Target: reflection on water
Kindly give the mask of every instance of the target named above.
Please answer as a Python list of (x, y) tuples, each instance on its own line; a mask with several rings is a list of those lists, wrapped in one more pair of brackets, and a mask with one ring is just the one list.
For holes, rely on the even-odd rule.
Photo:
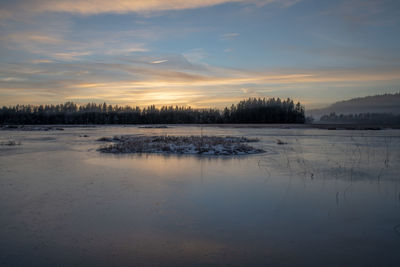
[[(68, 128), (62, 132), (0, 132), (0, 141), (12, 138), (23, 143), (20, 147), (0, 148), (0, 265), (10, 266), (33, 265), (97, 266), (156, 265), (180, 266), (227, 265), (284, 265), (345, 266), (349, 265), (398, 266), (400, 262), (400, 235), (397, 228), (400, 223), (400, 188), (399, 184), (400, 162), (400, 132), (395, 130), (375, 131), (330, 131), (310, 129), (219, 128), (215, 127), (175, 126), (165, 129), (142, 129), (131, 127)], [(266, 154), (232, 157), (213, 157), (162, 155), (155, 154), (127, 155), (101, 154), (95, 150), (100, 144), (94, 140), (100, 137), (126, 134), (173, 135), (197, 134), (232, 135), (260, 138), (261, 142), (253, 144), (267, 150)], [(288, 145), (276, 145), (276, 138), (286, 141)]]

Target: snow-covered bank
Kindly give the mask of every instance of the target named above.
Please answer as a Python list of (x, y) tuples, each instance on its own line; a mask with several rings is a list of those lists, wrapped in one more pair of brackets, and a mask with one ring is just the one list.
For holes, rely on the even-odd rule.
[(56, 126), (51, 126), (33, 125), (3, 125), (5, 126), (0, 126), (0, 130), (7, 130), (26, 131), (60, 131), (64, 130), (63, 128)]
[(148, 129), (164, 129), (169, 128), (168, 126), (164, 125), (159, 125), (151, 126), (153, 125), (148, 125), (146, 126), (140, 126), (137, 128)]
[(156, 153), (179, 154), (191, 154), (214, 155), (243, 155), (261, 153), (265, 152), (261, 149), (255, 148), (247, 144), (246, 143), (259, 141), (256, 139), (250, 139), (243, 137), (238, 137), (200, 136), (115, 136), (112, 138), (104, 137), (99, 139), (98, 141), (114, 142), (112, 144), (103, 146), (99, 148), (99, 151), (107, 153)]

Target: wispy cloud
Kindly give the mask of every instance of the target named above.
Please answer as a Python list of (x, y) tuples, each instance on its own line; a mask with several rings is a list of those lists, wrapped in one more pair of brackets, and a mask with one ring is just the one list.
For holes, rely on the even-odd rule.
[(186, 59), (190, 62), (198, 63), (199, 62), (203, 59), (208, 55), (204, 49), (200, 48), (195, 48), (197, 49), (192, 49), (183, 54)]
[(49, 44), (59, 44), (65, 41), (60, 38), (55, 36), (47, 35), (45, 33), (39, 32), (28, 32), (24, 31), (26, 32), (19, 32), (3, 35), (0, 39), (0, 40), (9, 42), (14, 43), (28, 43)]
[(51, 103), (70, 100), (79, 101), (102, 99), (110, 103), (139, 105), (156, 104), (175, 104), (190, 105), (198, 107), (213, 106), (222, 106), (236, 101), (244, 97), (253, 96), (267, 96), (273, 93), (283, 96), (294, 96), (299, 95), (298, 91), (304, 92), (308, 90), (312, 94), (317, 94), (321, 87), (333, 87), (344, 90), (350, 87), (375, 84), (391, 84), (400, 82), (400, 68), (396, 69), (385, 68), (375, 69), (371, 68), (357, 69), (320, 69), (316, 70), (294, 69), (287, 69), (255, 71), (218, 68), (202, 64), (198, 66), (193, 63), (186, 65), (184, 59), (155, 64), (149, 64), (157, 60), (151, 61), (145, 58), (133, 58), (129, 61), (116, 63), (108, 63), (81, 61), (73, 61), (69, 63), (51, 62), (44, 64), (0, 64), (0, 95), (2, 100), (1, 104), (27, 102), (35, 103), (38, 95), (42, 96), (42, 101)]
[[(56, 12), (73, 13), (87, 15), (106, 13), (119, 13), (119, 14), (132, 12), (139, 13), (149, 13), (172, 10), (180, 10), (201, 8), (230, 3), (237, 3), (263, 5), (276, 3), (283, 7), (288, 7), (299, 1), (297, 0), (194, 0), (190, 1), (184, 0), (168, 0), (170, 1), (158, 0), (147, 1), (139, 0), (129, 0), (131, 1), (119, 0), (112, 1), (104, 0), (91, 1), (73, 0), (60, 0), (56, 1), (50, 0), (33, 0), (31, 1), (19, 1), (14, 4), (8, 5), (12, 8), (16, 8), (21, 9), (27, 12), (34, 12), (38, 13), (47, 12)], [(9, 14), (3, 10), (3, 16)]]
[(63, 35), (54, 30), (42, 29), (44, 30), (28, 31), (6, 32), (0, 36), (0, 49), (2, 45), (8, 49), (14, 51), (19, 51), (42, 57), (38, 60), (62, 60), (70, 61), (77, 60), (89, 55), (107, 55), (112, 56), (125, 55), (138, 52), (144, 52), (148, 51), (145, 42), (133, 41), (142, 38), (143, 34), (137, 31), (121, 31), (114, 33), (110, 33), (105, 37), (94, 32), (90, 32), (83, 36), (72, 36)]
[(0, 81), (3, 82), (15, 82), (24, 81), (27, 79), (16, 77), (0, 77)]
[(83, 57), (83, 56), (87, 56), (92, 54), (93, 53), (89, 51), (81, 52), (76, 52), (75, 51), (71, 52), (55, 53), (54, 53), (50, 55), (51, 57), (55, 59), (62, 60), (70, 61), (77, 60)]
[(102, 52), (107, 55), (115, 55), (128, 54), (136, 52), (145, 52), (149, 50), (145, 47), (145, 44), (139, 43), (136, 44), (132, 43), (131, 44), (127, 44), (119, 47), (120, 48), (115, 48), (103, 49), (106, 51)]
[(30, 60), (29, 63), (36, 64), (42, 64), (51, 63), (55, 62), (53, 60), (45, 59), (33, 59), (35, 60)]
[(169, 60), (154, 60), (156, 61), (152, 61), (149, 63), (154, 64), (159, 64), (167, 62)]
[(241, 34), (237, 33), (227, 33), (223, 34), (219, 37), (223, 40), (231, 40), (239, 36)]
[[(31, 103), (52, 103), (73, 99), (77, 101), (104, 101), (120, 104), (188, 104), (196, 106), (218, 106), (232, 103), (245, 96), (269, 96), (273, 93), (279, 96), (322, 98), (320, 91), (335, 97), (336, 89), (346, 95), (369, 86), (371, 93), (399, 87), (400, 82), (400, 72), (397, 29), (393, 24), (386, 28), (379, 27), (390, 21), (399, 22), (399, 4), (392, 0), (365, 0), (333, 1), (316, 5), (306, 3), (297, 5), (298, 0), (149, 0), (84, 1), (72, 0), (16, 0), (3, 2), (0, 11), (0, 54), (0, 104)], [(347, 31), (348, 24), (356, 25), (365, 31), (355, 36)], [(299, 12), (302, 16), (313, 13), (311, 20), (299, 21)], [(330, 13), (315, 16), (328, 6)], [(290, 43), (290, 49), (281, 49)], [(196, 9), (184, 13), (180, 10)]]

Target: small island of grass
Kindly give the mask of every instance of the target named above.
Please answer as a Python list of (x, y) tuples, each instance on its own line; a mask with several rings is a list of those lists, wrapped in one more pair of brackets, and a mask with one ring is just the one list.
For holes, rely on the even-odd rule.
[(115, 136), (112, 138), (104, 137), (99, 139), (98, 141), (114, 142), (111, 144), (105, 145), (99, 148), (99, 152), (110, 153), (154, 153), (177, 154), (189, 154), (212, 155), (244, 155), (262, 153), (266, 151), (249, 145), (247, 143), (259, 141), (256, 139), (251, 139), (244, 137), (234, 137), (228, 136), (224, 137), (216, 136)]

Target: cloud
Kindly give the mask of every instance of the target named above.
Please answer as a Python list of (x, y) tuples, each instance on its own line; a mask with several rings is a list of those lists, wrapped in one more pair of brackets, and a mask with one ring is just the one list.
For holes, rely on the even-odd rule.
[(341, 69), (282, 69), (258, 71), (242, 70), (215, 67), (202, 64), (187, 63), (184, 57), (175, 56), (162, 56), (166, 61), (161, 64), (153, 64), (149, 62), (160, 61), (143, 56), (131, 56), (125, 61), (112, 62), (112, 57), (102, 62), (93, 62), (85, 60), (65, 62), (53, 61), (45, 64), (19, 63), (10, 64), (6, 63), (0, 63), (0, 105), (23, 103), (55, 103), (71, 100), (78, 101), (95, 101), (99, 99), (116, 104), (144, 105), (153, 104), (159, 105), (168, 104), (191, 105), (195, 107), (215, 106), (220, 107), (236, 102), (244, 97), (253, 96), (265, 97), (271, 95), (283, 97), (304, 97), (309, 94), (318, 97), (318, 93), (325, 88), (337, 88), (334, 90), (345, 90), (356, 87), (373, 86), (382, 86), (396, 84), (400, 81), (400, 69), (387, 68)]
[(231, 40), (239, 36), (241, 34), (237, 33), (226, 33), (222, 35), (219, 37), (223, 40)]
[[(99, 87), (144, 88), (176, 88), (226, 86), (241, 86), (241, 88), (248, 88), (247, 84), (260, 85), (307, 84), (320, 83), (364, 83), (381, 81), (400, 80), (400, 68), (383, 68), (333, 69), (319, 69), (315, 70), (289, 69), (254, 71), (237, 70), (228, 68), (218, 68), (202, 64), (198, 65), (193, 63), (188, 65), (181, 56), (172, 61), (162, 60), (163, 64), (150, 64), (147, 58), (136, 57), (132, 56), (130, 61), (109, 63), (111, 59), (100, 62), (83, 61), (67, 63), (54, 62), (45, 60), (42, 64), (23, 63), (5, 64), (0, 64), (0, 77), (14, 77), (10, 82), (19, 79), (24, 82), (24, 87), (34, 86), (38, 81), (42, 85), (51, 80), (49, 87), (53, 86), (53, 81), (70, 81), (69, 87)], [(56, 56), (71, 58), (81, 56), (74, 53), (67, 53)], [(8, 82), (4, 78), (1, 82)]]
[[(0, 77), (14, 77), (13, 82), (19, 79), (24, 82), (24, 86), (34, 86), (36, 82), (45, 83), (49, 80), (54, 81), (63, 81), (62, 85), (69, 83), (68, 87), (85, 88), (99, 88), (103, 87), (116, 88), (180, 88), (226, 86), (239, 86), (248, 90), (248, 85), (272, 85), (330, 83), (340, 84), (349, 83), (362, 83), (400, 80), (400, 68), (386, 68), (330, 69), (307, 70), (295, 69), (288, 69), (257, 71), (248, 71), (214, 67), (206, 65), (196, 66), (196, 64), (187, 65), (182, 57), (183, 64), (179, 60), (171, 61), (163, 60), (163, 64), (148, 64), (145, 58), (136, 60), (132, 56), (132, 60), (125, 63), (97, 63), (82, 61), (71, 63), (46, 62), (46, 64), (0, 64)], [(59, 55), (69, 57), (74, 55)], [(1, 82), (8, 82), (4, 78)], [(49, 82), (49, 87), (54, 86)]]
[(15, 77), (0, 77), (0, 81), (3, 82), (13, 82), (20, 81), (24, 81), (27, 79)]
[(135, 43), (129, 43), (131, 44), (120, 45), (120, 47), (118, 48), (114, 48), (104, 49), (104, 54), (109, 55), (117, 55), (128, 54), (136, 52), (147, 52), (148, 50), (145, 46), (145, 44), (141, 43), (133, 44)]
[(30, 63), (37, 64), (42, 64), (51, 63), (55, 62), (53, 60), (45, 59), (33, 59), (35, 60), (31, 60)]
[(376, 26), (393, 25), (398, 23), (398, 18), (400, 15), (400, 5), (399, 1), (387, 0), (348, 0), (342, 2), (334, 7), (322, 13), (324, 16), (329, 15), (334, 15), (339, 16), (341, 20), (346, 21), (352, 29), (356, 29), (361, 26), (365, 25), (372, 26)]
[[(138, 52), (148, 52), (145, 42), (136, 41), (144, 35), (139, 31), (126, 31), (112, 32), (105, 35), (94, 32), (84, 33), (78, 32), (67, 35), (62, 31), (58, 32), (53, 29), (43, 29), (40, 31), (30, 31), (6, 32), (0, 36), (0, 49), (3, 47), (13, 51), (21, 51), (36, 56), (40, 56), (40, 60), (64, 60), (66, 61), (77, 60), (89, 55), (94, 55), (101, 56), (105, 55), (110, 56), (125, 55)], [(63, 32), (65, 36), (62, 36)]]
[[(22, 9), (29, 12), (41, 13), (46, 12), (55, 12), (72, 13), (86, 15), (91, 15), (105, 13), (118, 13), (120, 14), (133, 12), (136, 13), (149, 13), (172, 10), (180, 10), (202, 8), (229, 3), (243, 3), (261, 5), (276, 3), (283, 7), (288, 7), (299, 1), (295, 0), (193, 0), (189, 1), (185, 0), (153, 0), (149, 1), (137, 0), (116, 0), (112, 1), (106, 0), (88, 0), (84, 1), (80, 0), (33, 0), (31, 1), (18, 1), (14, 4), (14, 8)], [(9, 13), (3, 12), (4, 16)]]
[(290, 7), (302, 1), (303, 0), (287, 0), (285, 1), (279, 1), (279, 4), (284, 7)]
[(92, 52), (88, 51), (81, 52), (77, 52), (73, 51), (75, 52), (69, 52), (55, 53), (51, 54), (51, 57), (55, 59), (67, 61), (70, 61), (77, 60), (83, 57), (83, 56), (87, 56), (92, 54)]
[(13, 16), (12, 12), (10, 10), (0, 9), (0, 26), (2, 25), (1, 22), (3, 20), (11, 19)]
[(28, 32), (24, 31), (26, 32), (18, 32), (4, 35), (0, 37), (0, 40), (5, 41), (12, 43), (30, 43), (32, 42), (40, 44), (58, 44), (63, 42), (63, 40), (57, 37), (53, 36), (47, 35), (41, 32)]
[(167, 62), (169, 60), (156, 60), (149, 63), (153, 64), (159, 64)]
[(192, 49), (184, 53), (184, 57), (190, 62), (199, 62), (203, 59), (207, 57), (209, 55), (203, 50), (205, 49), (199, 48), (195, 48), (197, 49)]

